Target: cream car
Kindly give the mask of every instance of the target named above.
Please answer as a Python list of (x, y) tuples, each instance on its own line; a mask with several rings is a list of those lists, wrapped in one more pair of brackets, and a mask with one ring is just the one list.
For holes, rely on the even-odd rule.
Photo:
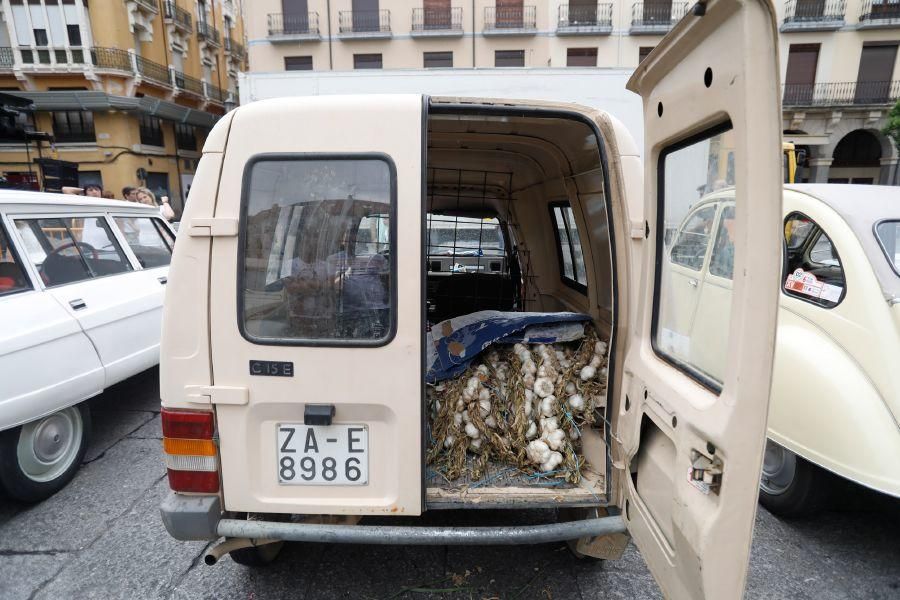
[[(766, 449), (760, 485), (760, 501), (773, 512), (786, 516), (805, 514), (825, 504), (834, 479), (829, 472), (875, 490), (900, 498), (900, 375), (891, 358), (900, 355), (900, 225), (900, 189), (893, 187), (834, 185), (787, 185), (784, 194), (785, 266), (781, 285), (778, 333)], [(669, 284), (684, 300), (673, 310), (665, 310), (660, 324), (670, 349), (710, 373), (721, 367), (727, 355), (724, 332), (708, 327), (727, 314), (734, 267), (734, 190), (723, 190), (698, 201), (672, 238), (667, 253)], [(694, 338), (702, 330), (705, 344), (689, 346), (685, 340)]]
[(175, 236), (155, 209), (131, 203), (52, 194), (3, 190), (0, 194), (0, 490), (21, 501), (39, 501), (58, 491), (75, 475), (88, 444), (91, 419), (87, 400), (117, 382), (158, 364), (162, 303)]
[[(246, 104), (224, 116), (207, 137), (174, 253), (164, 315), (161, 370), (162, 422), (170, 493), (160, 508), (169, 533), (179, 539), (223, 540), (208, 550), (207, 564), (227, 553), (244, 565), (272, 561), (283, 541), (390, 544), (520, 544), (570, 541), (579, 556), (616, 557), (631, 534), (668, 598), (739, 598), (743, 592), (762, 456), (777, 311), (781, 220), (780, 123), (775, 13), (769, 1), (712, 0), (697, 6), (639, 66), (628, 85), (644, 97), (646, 166), (626, 129), (606, 112), (565, 103), (388, 95), (287, 98)], [(589, 424), (572, 436), (583, 454), (563, 467), (533, 451), (527, 472), (508, 466), (523, 454), (485, 452), (473, 440), (460, 468), (477, 463), (467, 479), (430, 461), (436, 438), (430, 355), (449, 349), (448, 365), (460, 366), (480, 352), (479, 331), (455, 345), (439, 342), (485, 311), (508, 323), (523, 319), (578, 319), (605, 342), (592, 343), (579, 378), (594, 381), (605, 360), (603, 391), (593, 387)], [(735, 184), (735, 283), (729, 316), (711, 325), (732, 331), (724, 343), (729, 359), (707, 376), (656, 342), (657, 309), (678, 300), (658, 284), (666, 215), (681, 212), (698, 189), (713, 190), (720, 179)], [(557, 507), (564, 521), (501, 527), (370, 525), (362, 517), (416, 517), (431, 511), (488, 508), (510, 511)], [(542, 395), (541, 412), (559, 409), (537, 385), (548, 369), (530, 384)], [(465, 386), (478, 386), (491, 375), (487, 366)], [(494, 448), (528, 438), (523, 428)], [(478, 403), (504, 394), (481, 388)], [(461, 438), (440, 437), (445, 448)], [(558, 447), (575, 444), (553, 436)], [(575, 393), (565, 401), (576, 411)]]

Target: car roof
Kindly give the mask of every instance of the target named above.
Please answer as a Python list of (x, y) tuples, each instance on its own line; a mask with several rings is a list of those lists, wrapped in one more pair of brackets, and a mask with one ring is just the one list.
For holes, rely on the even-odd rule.
[(152, 206), (118, 200), (113, 200), (83, 196), (20, 190), (0, 190), (0, 208), (12, 205), (46, 205), (72, 207), (79, 207), (121, 210), (123, 209), (142, 210), (153, 212), (159, 212)]
[(818, 199), (825, 203), (849, 221), (854, 220), (868, 221), (870, 225), (881, 220), (889, 218), (900, 218), (900, 187), (856, 184), (828, 184), (791, 184), (785, 185), (785, 189), (800, 192)]

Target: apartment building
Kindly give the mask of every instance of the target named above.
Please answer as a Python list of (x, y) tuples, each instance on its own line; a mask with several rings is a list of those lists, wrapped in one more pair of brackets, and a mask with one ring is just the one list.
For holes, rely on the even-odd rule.
[(176, 210), (183, 205), (207, 132), (237, 98), (237, 75), (246, 64), (242, 0), (91, 0), (1, 0), (0, 5), (0, 92), (29, 104), (31, 110), (17, 116), (0, 116), (0, 172), (6, 185), (54, 190), (63, 184), (97, 183), (119, 195), (123, 186), (141, 184), (170, 197)]
[[(587, 0), (256, 0), (246, 16), (251, 73), (312, 70), (478, 68), (635, 68), (677, 21), (690, 12), (692, 3), (660, 0), (598, 2)], [(900, 97), (900, 66), (896, 58), (900, 34), (900, 0), (775, 0), (781, 43), (785, 134), (803, 150), (799, 179), (818, 182), (897, 183), (897, 149), (880, 133), (891, 105)]]

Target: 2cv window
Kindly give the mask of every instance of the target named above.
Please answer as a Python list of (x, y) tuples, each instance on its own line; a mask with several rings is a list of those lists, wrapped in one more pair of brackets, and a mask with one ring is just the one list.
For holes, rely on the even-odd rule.
[(264, 157), (250, 162), (245, 179), (242, 206), (242, 254), (239, 290), (239, 315), (242, 334), (252, 342), (270, 344), (317, 345), (383, 345), (391, 339), (395, 325), (395, 294), (396, 198), (395, 169), (387, 157), (371, 155), (346, 156), (294, 156)]
[(830, 238), (817, 223), (802, 213), (792, 213), (785, 221), (786, 270), (782, 288), (785, 294), (825, 308), (833, 308), (841, 302), (845, 294), (846, 284), (842, 263)]

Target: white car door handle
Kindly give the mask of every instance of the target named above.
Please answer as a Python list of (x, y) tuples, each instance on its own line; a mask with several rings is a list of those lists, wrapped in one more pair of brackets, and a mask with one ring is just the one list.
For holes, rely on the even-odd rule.
[(69, 301), (70, 306), (74, 310), (80, 310), (86, 308), (86, 303), (81, 299), (74, 299)]
[(167, 277), (165, 276), (161, 276), (157, 278), (160, 284), (162, 285), (166, 285), (167, 283)]
[(695, 288), (698, 286), (698, 281), (695, 279), (691, 279), (689, 280), (688, 281), (688, 285)]

